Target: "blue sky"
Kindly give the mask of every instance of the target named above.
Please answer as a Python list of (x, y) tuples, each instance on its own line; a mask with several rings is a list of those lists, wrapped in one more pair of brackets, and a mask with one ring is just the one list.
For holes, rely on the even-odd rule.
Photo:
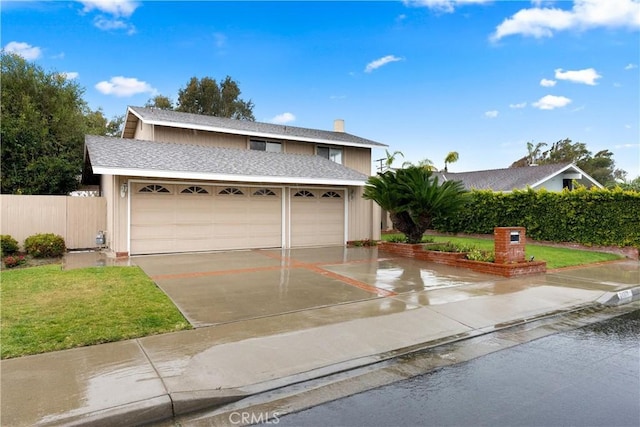
[[(506, 167), (525, 154), (527, 141), (551, 143), (566, 138), (585, 143), (592, 152), (611, 149), (617, 166), (627, 171), (630, 179), (640, 175), (640, 6), (639, 0), (514, 1), (444, 0), (353, 2), (188, 2), (110, 0), (67, 2), (2, 2), (2, 49), (19, 53), (50, 71), (63, 72), (86, 88), (85, 98), (93, 109), (101, 107), (108, 118), (125, 112), (127, 105), (141, 105), (158, 93), (176, 100), (178, 91), (192, 76), (222, 79), (228, 75), (239, 82), (243, 98), (253, 100), (256, 120), (330, 130), (336, 117), (344, 119), (347, 132), (388, 144), (390, 151), (400, 150), (412, 163), (428, 157), (440, 168), (448, 151), (459, 151), (460, 160), (449, 167), (452, 172)], [(384, 150), (375, 150), (374, 158), (384, 157)]]

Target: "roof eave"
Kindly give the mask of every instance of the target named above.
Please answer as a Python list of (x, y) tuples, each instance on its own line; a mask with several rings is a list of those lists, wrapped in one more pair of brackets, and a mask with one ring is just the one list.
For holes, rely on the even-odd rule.
[(555, 172), (533, 184), (529, 187), (535, 188), (569, 169), (573, 169), (577, 172), (583, 175), (583, 178), (585, 178), (598, 188), (602, 189), (605, 187), (598, 182), (573, 163), (569, 163)]
[(355, 186), (365, 186), (366, 180), (328, 179), (324, 178), (296, 177), (239, 175), (227, 174), (220, 174), (201, 172), (159, 170), (111, 167), (105, 166), (94, 166), (93, 169), (94, 174), (98, 174), (141, 177), (182, 179), (195, 180), (235, 182), (262, 183), (285, 184), (326, 185)]

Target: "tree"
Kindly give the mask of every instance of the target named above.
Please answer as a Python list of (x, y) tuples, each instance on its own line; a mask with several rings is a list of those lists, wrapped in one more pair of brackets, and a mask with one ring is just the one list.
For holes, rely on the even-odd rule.
[(527, 144), (528, 155), (516, 161), (509, 167), (517, 167), (528, 166), (539, 164), (573, 163), (597, 181), (606, 186), (615, 186), (617, 180), (625, 179), (626, 172), (615, 168), (615, 163), (612, 152), (608, 150), (602, 150), (594, 155), (588, 149), (585, 143), (575, 142), (567, 138), (553, 143), (547, 151), (540, 151), (548, 144), (544, 143), (539, 143), (534, 146), (530, 141)]
[(391, 220), (395, 228), (405, 234), (408, 243), (419, 243), (424, 233), (431, 225), (434, 218), (438, 216), (454, 214), (462, 205), (464, 198), (465, 191), (462, 184), (458, 181), (447, 181), (441, 184), (431, 170), (418, 166), (411, 166), (395, 171), (390, 170), (369, 178), (365, 187), (363, 197), (366, 199), (375, 201), (381, 208), (389, 212)]
[(108, 136), (119, 137), (121, 136), (124, 124), (125, 119), (125, 115), (124, 114), (120, 115), (116, 115), (107, 123), (104, 135)]
[(217, 80), (206, 77), (199, 79), (195, 77), (191, 78), (185, 87), (179, 90), (176, 111), (207, 115), (251, 121), (254, 121), (253, 110), (254, 104), (250, 101), (245, 101), (239, 98), (241, 92), (236, 82), (228, 76), (218, 86)]
[(448, 172), (448, 164), (454, 163), (458, 161), (459, 159), (459, 153), (455, 151), (453, 151), (448, 153), (444, 160), (444, 172)]
[(75, 82), (56, 72), (47, 72), (18, 55), (3, 52), (0, 57), (2, 86), (1, 97), (1, 178), (0, 189), (2, 193), (27, 194), (66, 194), (78, 187), (83, 158), (84, 136), (87, 129), (99, 127), (101, 111), (91, 113), (82, 97), (84, 90)]
[(174, 110), (172, 99), (162, 95), (158, 95), (148, 100), (144, 106), (148, 108), (154, 108), (162, 110)]
[(435, 166), (433, 161), (427, 158), (423, 158), (425, 159), (420, 160), (415, 164), (409, 161), (404, 162), (402, 166), (404, 168), (417, 167), (430, 171), (437, 171), (437, 167)]
[(404, 158), (404, 154), (400, 151), (395, 151), (392, 153), (387, 150), (385, 150), (385, 158), (380, 160), (384, 161), (384, 164), (381, 163), (380, 168), (382, 173), (383, 172), (389, 170), (390, 170), (397, 156), (400, 156)]

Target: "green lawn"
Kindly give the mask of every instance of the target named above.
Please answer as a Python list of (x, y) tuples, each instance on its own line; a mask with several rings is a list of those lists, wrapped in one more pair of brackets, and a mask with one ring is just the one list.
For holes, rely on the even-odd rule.
[[(547, 261), (547, 269), (553, 269), (619, 259), (623, 257), (613, 254), (565, 248), (554, 247), (535, 244), (526, 244), (526, 254), (527, 258), (534, 256), (536, 260)], [(449, 241), (468, 245), (471, 244), (483, 250), (493, 250), (494, 246), (493, 239), (451, 236), (435, 236), (429, 235), (425, 238), (432, 239), (437, 242), (444, 242)], [(388, 234), (382, 236), (383, 240), (387, 240), (403, 236), (400, 234)]]
[(0, 331), (1, 355), (2, 359), (114, 341), (192, 328), (165, 294), (137, 267), (97, 267), (63, 271), (59, 264), (15, 270), (3, 270), (0, 283), (1, 299)]

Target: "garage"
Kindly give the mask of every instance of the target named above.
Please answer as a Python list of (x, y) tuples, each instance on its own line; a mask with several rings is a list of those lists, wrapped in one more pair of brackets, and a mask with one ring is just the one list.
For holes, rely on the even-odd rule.
[(290, 233), (291, 247), (338, 245), (345, 245), (345, 191), (340, 189), (296, 188), (292, 188), (290, 192), (291, 196), (291, 218)]
[(282, 247), (282, 189), (275, 187), (242, 186), (238, 185), (219, 185), (152, 183), (132, 183), (130, 214), (130, 254), (150, 254), (161, 253)]

